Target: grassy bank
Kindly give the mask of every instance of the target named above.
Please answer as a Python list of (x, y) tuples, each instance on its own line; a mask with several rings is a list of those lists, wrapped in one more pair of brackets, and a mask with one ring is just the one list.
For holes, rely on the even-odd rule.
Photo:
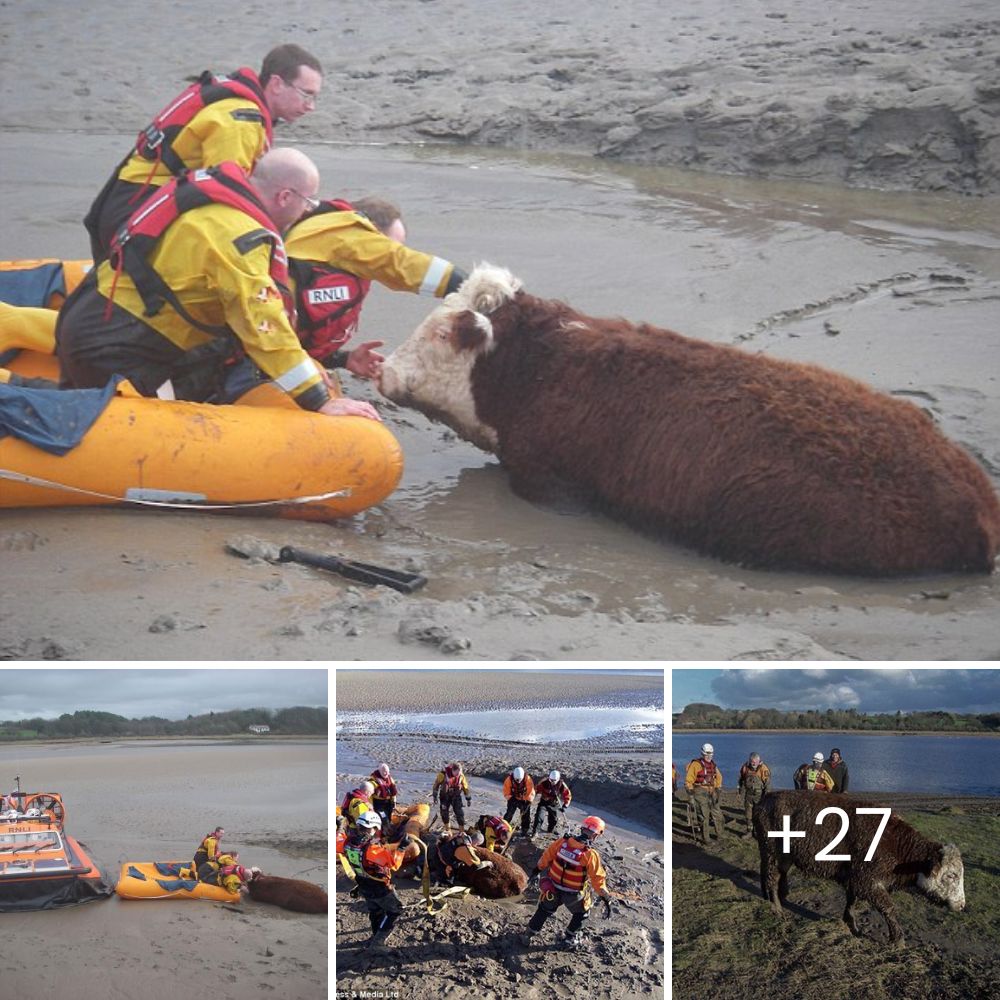
[(917, 893), (901, 891), (891, 896), (906, 937), (906, 949), (891, 949), (883, 918), (864, 902), (858, 906), (863, 936), (855, 939), (841, 919), (845, 901), (844, 891), (833, 882), (808, 877), (793, 867), (789, 877), (789, 903), (785, 919), (776, 916), (760, 893), (757, 842), (737, 838), (744, 828), (743, 811), (733, 791), (721, 799), (729, 837), (704, 849), (695, 844), (687, 829), (683, 805), (673, 804), (673, 995), (676, 1000), (713, 1000), (721, 994), (729, 1000), (821, 1000), (926, 998), (957, 1000), (994, 996), (1000, 973), (997, 945), (1000, 940), (1000, 800), (886, 795), (879, 797), (926, 837), (959, 845), (965, 864), (966, 911), (954, 914)]

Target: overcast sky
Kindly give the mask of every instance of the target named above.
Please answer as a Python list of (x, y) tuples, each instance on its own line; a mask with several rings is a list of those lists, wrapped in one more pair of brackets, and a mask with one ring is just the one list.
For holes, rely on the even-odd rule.
[(783, 710), (803, 711), (811, 708), (824, 711), (828, 708), (853, 708), (863, 713), (940, 710), (961, 713), (984, 713), (1000, 711), (1000, 669), (910, 668), (780, 669), (672, 669), (672, 703), (674, 713), (693, 702), (713, 703), (725, 708), (771, 707)]
[(326, 707), (328, 675), (326, 669), (227, 669), (208, 666), (200, 669), (19, 669), (0, 667), (0, 721), (38, 717), (53, 718), (80, 710), (108, 711), (128, 718), (140, 718), (152, 715), (172, 719), (238, 708), (278, 708), (294, 706)]

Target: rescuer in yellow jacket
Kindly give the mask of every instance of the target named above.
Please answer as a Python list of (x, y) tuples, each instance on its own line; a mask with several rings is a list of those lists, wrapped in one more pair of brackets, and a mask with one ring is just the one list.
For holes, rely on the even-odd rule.
[(568, 947), (578, 947), (582, 942), (581, 926), (589, 917), (592, 900), (591, 888), (601, 899), (605, 907), (604, 915), (607, 919), (611, 913), (610, 895), (606, 887), (606, 873), (593, 843), (605, 831), (605, 822), (598, 816), (589, 816), (582, 822), (579, 835), (557, 838), (546, 850), (528, 877), (529, 887), (539, 876), (541, 871), (548, 870), (539, 886), (540, 892), (539, 905), (520, 941), (530, 946), (532, 937), (540, 931), (547, 920), (563, 904), (573, 914), (566, 931), (565, 939)]
[[(285, 238), (296, 311), (296, 330), (303, 347), (327, 369), (345, 368), (360, 378), (375, 379), (385, 358), (377, 350), (384, 341), (371, 339), (348, 348), (348, 343), (358, 330), (362, 308), (373, 280), (391, 289), (441, 297), (459, 288), (467, 274), (445, 259), (405, 246), (407, 232), (398, 207), (383, 199), (368, 197), (352, 203), (338, 199), (327, 199), (292, 225)], [(234, 402), (255, 386), (264, 376), (246, 361), (227, 373), (223, 402)]]
[(136, 209), (161, 186), (185, 168), (196, 169), (236, 161), (248, 174), (271, 145), (273, 123), (279, 120), (294, 121), (315, 107), (323, 79), (320, 61), (297, 45), (287, 44), (272, 49), (264, 59), (259, 75), (245, 67), (222, 77), (205, 72), (199, 80), (172, 100), (141, 133), (131, 152), (121, 162), (95, 200), (84, 222), (91, 238), (92, 255), (96, 263), (107, 256), (112, 236)]
[[(282, 148), (264, 155), (249, 181), (236, 165), (227, 164), (174, 181), (128, 220), (129, 237), (136, 246), (142, 226), (173, 197), (179, 207), (182, 203), (182, 188), (210, 191), (236, 199), (233, 203), (211, 200), (186, 207), (154, 238), (146, 258), (127, 257), (128, 241), (115, 251), (117, 261), (132, 261), (127, 267), (105, 260), (90, 274), (60, 309), (55, 338), (65, 386), (102, 387), (114, 373), (124, 375), (142, 395), (217, 402), (227, 361), (242, 351), (301, 407), (331, 415), (351, 414), (380, 419), (368, 403), (331, 398), (324, 371), (303, 350), (292, 325), (280, 276), (288, 277), (280, 233), (309, 205), (318, 186), (318, 170), (301, 151)], [(146, 271), (161, 284), (152, 286), (159, 305), (151, 316), (148, 274), (145, 290), (139, 286)]]

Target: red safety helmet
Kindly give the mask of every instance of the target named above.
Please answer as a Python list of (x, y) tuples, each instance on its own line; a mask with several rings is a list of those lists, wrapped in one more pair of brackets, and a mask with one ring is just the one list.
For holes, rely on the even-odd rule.
[(595, 837), (604, 833), (606, 823), (600, 817), (594, 816), (587, 816), (581, 824), (581, 829), (590, 831)]

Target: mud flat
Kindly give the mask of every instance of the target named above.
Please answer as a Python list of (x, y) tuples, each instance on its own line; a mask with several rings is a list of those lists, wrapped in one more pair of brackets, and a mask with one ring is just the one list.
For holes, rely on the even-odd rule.
[[(113, 883), (124, 860), (166, 860), (189, 857), (205, 833), (220, 823), (227, 829), (225, 845), (240, 852), (240, 863), (260, 866), (267, 872), (327, 885), (327, 747), (279, 745), (232, 746), (186, 745), (154, 746), (117, 741), (97, 746), (64, 744), (0, 746), (0, 768), (5, 786), (19, 772), (24, 789), (61, 792), (67, 809), (66, 829), (85, 844)], [(89, 1000), (137, 998), (167, 1000), (208, 995), (224, 1000), (245, 1000), (249, 995), (311, 1000), (328, 995), (328, 917), (293, 913), (247, 899), (234, 906), (198, 900), (127, 901), (115, 897), (59, 910), (0, 915), (5, 944), (0, 995), (14, 997), (43, 994)]]
[[(662, 997), (664, 956), (663, 754), (619, 751), (617, 755), (589, 754), (585, 744), (527, 748), (493, 742), (479, 748), (449, 745), (446, 739), (351, 739), (337, 740), (337, 751), (348, 763), (337, 765), (337, 801), (381, 759), (389, 760), (400, 789), (399, 802), (429, 801), (434, 775), (449, 754), (463, 761), (472, 793), (472, 806), (466, 809), (466, 823), (474, 822), (480, 813), (502, 814), (505, 807), (500, 779), (517, 762), (537, 776), (558, 765), (574, 790), (574, 799), (555, 830), (571, 829), (596, 810), (606, 819), (608, 829), (597, 845), (609, 877), (609, 887), (625, 894), (628, 906), (619, 901), (610, 920), (602, 920), (598, 906), (587, 923), (589, 943), (579, 955), (560, 948), (567, 916), (564, 909), (552, 917), (529, 950), (517, 940), (538, 904), (536, 891), (511, 900), (491, 901), (470, 896), (433, 917), (427, 915), (417, 878), (399, 878), (397, 887), (406, 907), (389, 940), (390, 952), (375, 958), (362, 947), (371, 932), (363, 906), (347, 897), (352, 883), (338, 870), (336, 965), (338, 989), (398, 990), (401, 997), (439, 996), (453, 1000), (471, 995), (518, 1000), (584, 995), (624, 1000), (637, 996)], [(529, 872), (552, 837), (540, 833), (533, 841), (516, 839), (511, 857)]]

